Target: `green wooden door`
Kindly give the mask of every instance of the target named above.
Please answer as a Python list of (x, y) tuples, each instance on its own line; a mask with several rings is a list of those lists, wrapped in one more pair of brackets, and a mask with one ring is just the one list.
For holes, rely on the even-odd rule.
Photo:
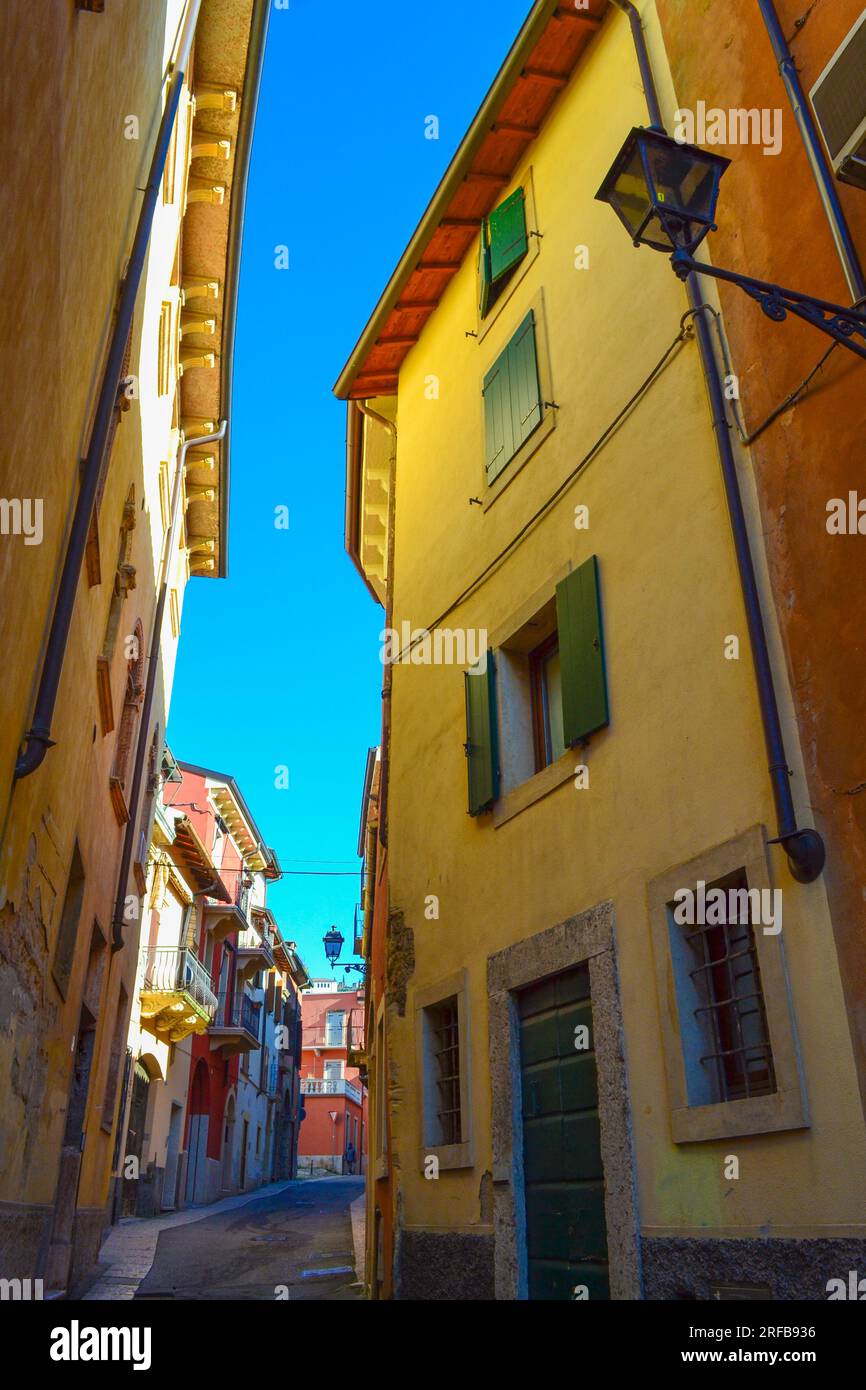
[(596, 1061), (594, 1052), (588, 964), (583, 964), (521, 991), (518, 996), (522, 1087), (522, 1113), (529, 1299), (568, 1300), (576, 1298), (609, 1299), (603, 1168), (601, 1160)]

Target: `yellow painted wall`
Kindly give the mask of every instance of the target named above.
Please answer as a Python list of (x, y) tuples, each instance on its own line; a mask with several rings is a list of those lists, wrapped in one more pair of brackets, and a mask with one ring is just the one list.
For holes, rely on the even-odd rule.
[[(833, 1234), (863, 1220), (866, 1146), (823, 885), (796, 886), (778, 849), (772, 850), (775, 882), (784, 889), (784, 936), (812, 1121), (808, 1131), (677, 1146), (672, 1145), (645, 888), (652, 877), (760, 822), (775, 825), (743, 608), (698, 350), (691, 342), (675, 358), (623, 426), (510, 558), (441, 626), (496, 629), (567, 562), (599, 555), (612, 724), (588, 748), (591, 790), (578, 792), (569, 781), (501, 827), (467, 814), (463, 671), (455, 666), (395, 666), (389, 802), (391, 902), (414, 932), (415, 965), (403, 1019), (390, 1010), (394, 1161), (406, 1227), (483, 1229), (478, 1188), (491, 1163), (485, 960), (488, 955), (609, 898), (614, 902), (642, 1229), (647, 1233), (685, 1230)], [(429, 628), (557, 487), (630, 398), (678, 331), (687, 298), (664, 257), (633, 248), (609, 209), (592, 198), (630, 127), (647, 121), (628, 26), (612, 14), (530, 152), (541, 251), (482, 342), (464, 335), (476, 326), (476, 255), (472, 248), (401, 371), (399, 387), (394, 622)], [(465, 966), (469, 974), (475, 1167), (424, 1180), (417, 1162), (420, 1093), (415, 1061), (414, 994)], [(542, 288), (558, 425), (487, 512), (468, 502), (483, 489), (482, 378)], [(797, 804), (804, 805), (802, 773), (783, 668), (776, 666)], [(740, 1155), (742, 1180), (722, 1182), (722, 1154)], [(741, 660), (724, 660), (726, 635), (740, 635)], [(574, 506), (590, 507), (590, 531), (574, 529)], [(440, 920), (424, 919), (425, 895), (440, 896)], [(574, 269), (575, 245), (589, 246), (590, 270)], [(439, 377), (439, 400), (424, 397), (430, 375)], [(751, 481), (744, 475), (747, 506), (753, 514)]]
[[(136, 520), (130, 557), (138, 579), (124, 606), (112, 674), (115, 726), (119, 725), (125, 677), (123, 639), (139, 618), (149, 642), (163, 529), (158, 490), (159, 461), (170, 447), (171, 399), (155, 399), (155, 369), (159, 305), (170, 279), (182, 206), (159, 203), (146, 272), (136, 309), (130, 370), (139, 377), (139, 394), (118, 429), (100, 512), (102, 583), (90, 589), (82, 576), (52, 729), (57, 742), (38, 771), (12, 788), (12, 771), (19, 742), (31, 718), (43, 639), (77, 488), (78, 459), (84, 454), (120, 277), (127, 257), (162, 108), (163, 78), (185, 0), (131, 0), (96, 14), (78, 13), (72, 3), (8, 0), (0, 19), (3, 48), (16, 82), (4, 84), (2, 113), (7, 139), (3, 196), (5, 236), (0, 271), (0, 370), (4, 383), (0, 496), (44, 499), (44, 540), (27, 548), (20, 537), (0, 537), (0, 647), (6, 654), (0, 748), (0, 929), (4, 934), (0, 1072), (13, 1079), (0, 1112), (0, 1146), (4, 1155), (0, 1198), (31, 1205), (52, 1203), (91, 926), (95, 918), (109, 939), (122, 835), (108, 795), (116, 732), (102, 737), (97, 705), (96, 656), (102, 646), (117, 560), (120, 520), (130, 485), (135, 487)], [(133, 995), (139, 924), (128, 927), (129, 947), (106, 962), (78, 1201), (81, 1207), (101, 1207), (107, 1200), (113, 1135), (101, 1129), (101, 1111), (120, 980)], [(74, 967), (65, 1004), (45, 968), (51, 961), (75, 836), (85, 865), (86, 888)], [(175, 650), (170, 635), (152, 717), (161, 729)], [(129, 116), (139, 119), (139, 139), (125, 139)]]

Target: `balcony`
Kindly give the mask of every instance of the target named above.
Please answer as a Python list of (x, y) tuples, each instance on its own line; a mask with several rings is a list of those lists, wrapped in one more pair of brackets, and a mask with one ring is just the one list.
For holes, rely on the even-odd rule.
[(237, 949), (237, 972), (242, 980), (250, 981), (259, 970), (271, 970), (274, 966), (273, 950), (260, 915), (253, 913), (253, 925), (247, 926), (239, 933)]
[(362, 1101), (362, 1089), (344, 1078), (328, 1079), (306, 1077), (301, 1079), (301, 1095), (306, 1096), (343, 1096), (359, 1105)]
[(143, 948), (140, 954), (142, 977), (140, 996), (142, 1024), (166, 1042), (178, 1042), (192, 1034), (204, 1034), (216, 1014), (218, 1002), (209, 973), (194, 954), (185, 948), (152, 946)]
[(365, 1015), (361, 1010), (352, 1014), (349, 1021), (347, 1044), (347, 1061), (349, 1066), (356, 1067), (363, 1071), (367, 1066)]
[(233, 933), (241, 934), (249, 928), (249, 904), (250, 892), (239, 877), (237, 884), (231, 895), (231, 901), (205, 903), (202, 910), (204, 923), (214, 940), (221, 941)]
[(323, 1049), (343, 1049), (347, 1046), (348, 1030), (345, 1021), (340, 1027), (334, 1026), (313, 1025), (304, 1028), (302, 1043), (304, 1049), (313, 1049), (317, 1051)]
[(357, 903), (354, 909), (354, 919), (353, 932), (354, 940), (353, 945), (355, 957), (363, 957), (364, 915), (364, 907), (363, 903)]
[(220, 994), (215, 1018), (208, 1029), (211, 1051), (219, 1050), (226, 1057), (259, 1049), (261, 1045), (259, 1038), (261, 1011), (246, 994), (236, 992), (233, 998)]

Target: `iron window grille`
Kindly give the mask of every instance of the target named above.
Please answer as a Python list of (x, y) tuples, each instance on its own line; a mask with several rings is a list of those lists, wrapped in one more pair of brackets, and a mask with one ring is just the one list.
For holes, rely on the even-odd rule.
[(429, 1016), (432, 1033), (432, 1047), (437, 1093), (436, 1114), (440, 1136), (439, 1142), (443, 1145), (455, 1145), (462, 1142), (462, 1121), (460, 1097), (460, 1070), (458, 1004), (456, 996), (430, 1008)]
[[(694, 963), (688, 973), (700, 1003), (692, 1010), (705, 1046), (698, 1060), (714, 1085), (719, 1101), (731, 1101), (772, 1094), (777, 1088), (758, 960), (750, 914), (751, 899), (742, 895), (748, 888), (746, 873), (741, 870), (706, 886), (708, 891), (721, 888), (726, 894), (721, 923), (683, 927)], [(740, 890), (734, 897), (731, 890)]]

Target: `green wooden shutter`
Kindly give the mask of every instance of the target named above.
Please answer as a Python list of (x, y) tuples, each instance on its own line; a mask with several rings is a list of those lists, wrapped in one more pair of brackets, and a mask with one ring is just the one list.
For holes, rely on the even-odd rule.
[(563, 729), (565, 744), (569, 746), (609, 723), (608, 699), (601, 615), (597, 557), (593, 556), (556, 586), (556, 604), (561, 670)]
[(479, 259), (479, 277), (480, 291), (479, 312), (482, 319), (486, 317), (490, 304), (490, 297), (492, 285), (490, 271), (490, 250), (488, 241), (486, 220), (482, 220), (480, 240)]
[(528, 241), (526, 228), (524, 190), (520, 188), (489, 214), (487, 221), (490, 250), (490, 278), (493, 283), (520, 261), (528, 249)]
[(485, 441), (487, 481), (489, 485), (515, 453), (509, 362), (509, 348), (506, 348), (486, 374), (483, 385), (485, 420)]
[(541, 397), (538, 372), (534, 312), (530, 310), (508, 345), (513, 444), (515, 452), (541, 422)]
[(488, 649), (485, 662), (464, 673), (465, 688), (467, 736), (465, 748), (468, 770), (469, 814), (474, 816), (489, 808), (498, 795), (499, 777), (495, 691), (494, 653)]

